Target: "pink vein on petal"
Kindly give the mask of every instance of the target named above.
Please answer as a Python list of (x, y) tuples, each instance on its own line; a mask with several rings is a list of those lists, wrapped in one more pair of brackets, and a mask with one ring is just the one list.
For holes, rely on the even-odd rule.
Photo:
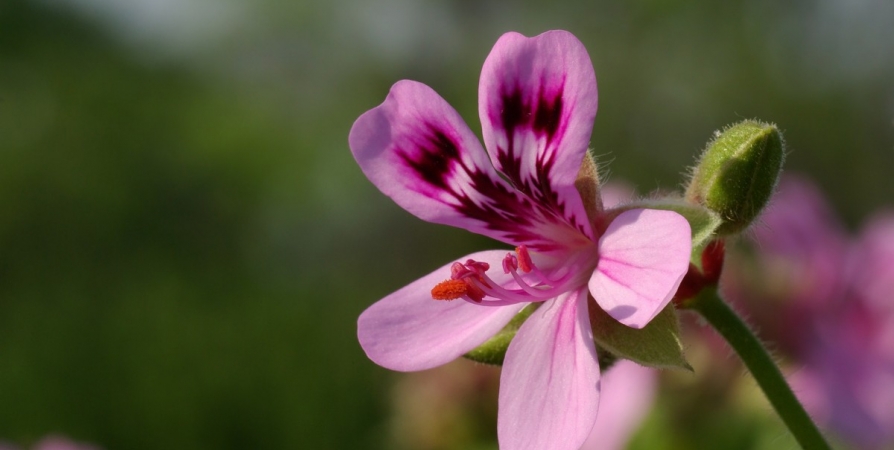
[(600, 239), (600, 260), (588, 283), (589, 290), (600, 307), (621, 323), (636, 328), (642, 328), (669, 303), (688, 268), (691, 249), (691, 229), (685, 218), (672, 211), (636, 209), (622, 212), (614, 219)]
[(599, 396), (599, 369), (588, 316), (586, 290), (575, 290), (543, 304), (523, 325), (509, 346), (501, 376), (499, 400), (498, 433), (501, 450), (532, 449), (577, 450), (586, 438), (595, 421)]

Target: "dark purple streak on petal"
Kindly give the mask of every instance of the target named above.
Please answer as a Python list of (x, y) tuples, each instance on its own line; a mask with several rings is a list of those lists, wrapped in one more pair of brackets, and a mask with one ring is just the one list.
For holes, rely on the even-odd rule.
[[(561, 244), (544, 235), (541, 228), (541, 224), (552, 224), (563, 229), (567, 226), (562, 218), (556, 216), (551, 209), (519, 193), (501, 181), (465, 163), (455, 141), (445, 132), (433, 124), (426, 124), (427, 131), (414, 150), (405, 149), (397, 151), (401, 158), (418, 176), (433, 188), (452, 197), (456, 202), (450, 204), (458, 213), (486, 224), (486, 228), (504, 233), (510, 242), (525, 243), (535, 251), (549, 252), (561, 249)], [(487, 202), (477, 203), (455, 186), (458, 178), (466, 178), (471, 181), (471, 188), (486, 198)], [(551, 192), (553, 204), (557, 203), (557, 196)], [(463, 172), (465, 177), (457, 172)]]
[(551, 101), (541, 93), (534, 117), (533, 127), (536, 133), (540, 135), (545, 135), (549, 144), (555, 135), (560, 123), (562, 110), (562, 91), (558, 91)]
[[(565, 206), (558, 194), (549, 183), (550, 175), (556, 160), (556, 152), (559, 142), (555, 142), (555, 137), (563, 133), (566, 126), (562, 121), (563, 95), (563, 86), (560, 86), (551, 93), (542, 88), (534, 103), (525, 99), (521, 89), (517, 87), (501, 94), (500, 122), (507, 138), (507, 148), (498, 148), (496, 157), (504, 175), (520, 190), (536, 202), (554, 211), (564, 211)], [(537, 154), (535, 163), (533, 179), (523, 177), (522, 156), (525, 152), (534, 153), (534, 149), (517, 148), (515, 140), (516, 132), (524, 132), (528, 130), (533, 131), (533, 135), (545, 141), (546, 151)], [(584, 232), (584, 228), (572, 216), (570, 225)]]

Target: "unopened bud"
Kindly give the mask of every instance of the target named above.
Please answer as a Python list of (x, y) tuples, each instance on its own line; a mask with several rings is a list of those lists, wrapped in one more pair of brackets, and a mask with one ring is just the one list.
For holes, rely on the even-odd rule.
[(727, 128), (709, 143), (693, 172), (692, 178), (686, 192), (686, 201), (703, 205), (718, 214), (723, 222), (716, 232), (722, 235), (738, 233), (748, 227), (765, 207), (777, 184), (785, 155), (783, 138), (776, 126), (752, 120), (746, 120)]

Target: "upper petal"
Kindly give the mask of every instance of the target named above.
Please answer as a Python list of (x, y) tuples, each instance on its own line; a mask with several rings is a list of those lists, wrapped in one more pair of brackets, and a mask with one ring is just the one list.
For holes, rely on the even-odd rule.
[(621, 323), (636, 328), (642, 328), (670, 302), (688, 268), (691, 249), (691, 231), (688, 221), (676, 212), (646, 209), (634, 209), (622, 213), (613, 220), (599, 240), (599, 261), (597, 267), (589, 281), (589, 289), (599, 306)]
[(640, 366), (628, 360), (621, 360), (616, 363), (603, 375), (598, 417), (589, 436), (580, 450), (623, 450), (632, 436), (651, 409), (657, 388), (657, 370)]
[(408, 211), (425, 220), (459, 227), (515, 245), (524, 244), (536, 251), (548, 252), (580, 245), (586, 238), (550, 209), (537, 203), (514, 188), (498, 175), (478, 140), (453, 108), (430, 88), (420, 83), (405, 80), (395, 83), (384, 103), (360, 116), (351, 129), (349, 143), (355, 158), (366, 175), (379, 189)]
[(589, 143), (597, 107), (597, 93), (595, 73), (585, 48), (572, 34), (564, 31), (550, 31), (530, 39), (517, 33), (506, 33), (497, 42), (485, 62), (479, 83), (479, 112), (485, 144), (496, 167), (521, 190), (538, 202), (546, 205), (586, 235), (591, 236), (591, 229), (579, 194), (574, 183)]
[(522, 326), (509, 346), (501, 375), (498, 417), (498, 436), (501, 450), (529, 449), (577, 450), (586, 439), (595, 421), (599, 400), (599, 368), (587, 311), (586, 292), (579, 290), (564, 294), (540, 307)]
[[(438, 283), (450, 278), (450, 263), (378, 301), (363, 312), (358, 319), (358, 338), (362, 347), (370, 359), (381, 366), (398, 371), (412, 371), (428, 369), (448, 362), (468, 352), (488, 339), (505, 326), (526, 304), (496, 307), (474, 305), (463, 300), (444, 301), (432, 300), (431, 289)], [(505, 252), (496, 250), (476, 253), (464, 257), (488, 263), (493, 267), (499, 267)], [(490, 277), (499, 283), (508, 282), (510, 277), (501, 273)]]

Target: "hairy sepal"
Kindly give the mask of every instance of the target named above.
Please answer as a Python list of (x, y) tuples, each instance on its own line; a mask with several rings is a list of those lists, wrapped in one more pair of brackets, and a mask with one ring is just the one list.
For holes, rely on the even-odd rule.
[(599, 348), (607, 351), (619, 358), (628, 359), (644, 366), (658, 368), (679, 368), (693, 370), (684, 357), (678, 319), (672, 303), (666, 307), (642, 329), (635, 329), (622, 324), (610, 316), (593, 301), (592, 296), (588, 302), (589, 315), (595, 342)]

